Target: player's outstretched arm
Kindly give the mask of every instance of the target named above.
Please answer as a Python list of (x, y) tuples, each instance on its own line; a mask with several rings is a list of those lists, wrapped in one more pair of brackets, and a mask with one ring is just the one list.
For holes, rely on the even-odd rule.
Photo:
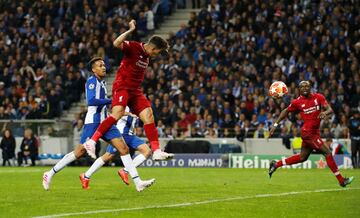
[(123, 33), (114, 40), (113, 45), (114, 47), (122, 49), (122, 44), (126, 39), (130, 33), (131, 34), (136, 28), (136, 22), (135, 20), (131, 20), (129, 23), (129, 30), (127, 30), (127, 31)]
[(271, 137), (276, 129), (280, 122), (287, 117), (289, 113), (288, 108), (285, 108), (280, 114), (278, 119), (276, 121), (271, 128), (269, 133), (269, 137)]

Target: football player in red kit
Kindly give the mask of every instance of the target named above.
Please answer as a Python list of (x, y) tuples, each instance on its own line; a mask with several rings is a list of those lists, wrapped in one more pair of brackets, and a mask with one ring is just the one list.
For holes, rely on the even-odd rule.
[(276, 161), (271, 161), (268, 174), (269, 173), (270, 179), (276, 169), (284, 165), (290, 165), (306, 161), (314, 149), (324, 154), (328, 166), (334, 174), (339, 182), (340, 186), (344, 187), (350, 184), (354, 178), (353, 177), (345, 178), (340, 173), (329, 148), (324, 143), (320, 137), (320, 121), (334, 112), (323, 95), (319, 93), (311, 93), (311, 86), (309, 81), (301, 81), (299, 85), (300, 96), (292, 101), (290, 105), (282, 111), (279, 117), (270, 130), (270, 136), (272, 135), (279, 124), (284, 118), (286, 118), (289, 112), (299, 112), (304, 123), (301, 129), (301, 137), (303, 141), (300, 154), (297, 154), (282, 160)]
[(114, 40), (113, 45), (122, 51), (124, 56), (117, 71), (116, 77), (113, 83), (112, 94), (112, 113), (101, 123), (91, 139), (85, 142), (84, 146), (90, 156), (95, 157), (95, 145), (98, 140), (124, 115), (126, 106), (130, 107), (130, 111), (138, 116), (144, 124), (144, 130), (149, 141), (153, 154), (153, 160), (164, 160), (173, 157), (173, 154), (167, 153), (160, 150), (157, 130), (155, 125), (153, 113), (150, 102), (144, 95), (141, 89), (141, 84), (144, 79), (145, 72), (148, 66), (150, 58), (156, 57), (161, 54), (167, 54), (169, 46), (166, 40), (158, 36), (152, 36), (147, 43), (132, 41), (127, 41), (126, 38), (135, 30), (136, 26), (135, 20), (131, 20), (129, 23), (129, 30), (123, 33)]

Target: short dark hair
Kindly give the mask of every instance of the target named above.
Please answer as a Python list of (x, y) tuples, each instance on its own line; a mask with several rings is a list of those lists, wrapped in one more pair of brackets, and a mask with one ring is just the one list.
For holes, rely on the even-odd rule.
[(307, 80), (303, 80), (299, 82), (298, 86), (299, 86), (304, 83), (308, 83), (311, 87), (312, 86), (311, 82)]
[(92, 72), (92, 69), (93, 65), (96, 61), (103, 60), (103, 58), (99, 57), (95, 57), (93, 58), (88, 62), (87, 67), (90, 72)]
[(168, 42), (166, 40), (159, 36), (155, 35), (153, 36), (149, 39), (149, 43), (155, 45), (155, 46), (157, 49), (166, 50), (169, 48)]

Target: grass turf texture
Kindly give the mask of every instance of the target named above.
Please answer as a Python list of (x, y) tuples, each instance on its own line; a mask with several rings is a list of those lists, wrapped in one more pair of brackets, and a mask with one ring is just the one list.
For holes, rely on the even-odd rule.
[[(350, 190), (315, 193), (306, 193), (291, 195), (254, 198), (255, 195), (310, 191), (322, 189), (342, 189), (329, 169), (320, 170), (316, 169), (278, 169), (270, 180), (265, 169), (209, 169), (181, 168), (140, 168), (139, 172), (143, 179), (156, 178), (156, 183), (150, 188), (141, 193), (137, 193), (132, 183), (128, 188), (117, 175), (117, 168), (105, 167), (93, 175), (90, 185), (90, 190), (82, 190), (78, 175), (88, 168), (68, 167), (53, 177), (50, 191), (44, 191), (41, 184), (43, 171), (51, 169), (42, 167), (26, 168), (14, 168), (1, 167), (0, 172), (0, 217), (30, 217), (111, 209), (147, 207), (169, 205), (193, 202), (197, 202), (220, 199), (239, 198), (235, 200), (223, 201), (195, 205), (167, 208), (157, 208), (101, 213), (94, 213), (83, 215), (75, 215), (71, 217), (124, 217), (138, 218), (161, 217), (285, 217), (360, 217), (360, 170), (342, 170), (343, 175), (352, 175), (356, 177), (353, 183), (349, 186)], [(251, 197), (248, 199), (238, 199), (242, 197)]]

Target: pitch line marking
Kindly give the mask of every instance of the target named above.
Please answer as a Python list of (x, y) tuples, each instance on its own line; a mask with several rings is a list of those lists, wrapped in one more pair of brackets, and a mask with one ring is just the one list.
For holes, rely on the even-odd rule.
[(18, 169), (10, 170), (4, 169), (6, 170), (1, 170), (1, 167), (0, 169), (0, 173), (30, 173), (39, 172), (43, 172), (43, 170), (37, 169), (28, 170), (22, 169)]
[(106, 213), (126, 211), (133, 211), (150, 209), (173, 208), (177, 207), (181, 207), (197, 205), (207, 204), (219, 202), (224, 202), (238, 200), (254, 199), (258, 198), (279, 197), (284, 196), (297, 195), (311, 193), (337, 192), (338, 191), (360, 190), (360, 188), (341, 188), (337, 189), (321, 189), (309, 191), (295, 192), (289, 192), (269, 194), (259, 194), (251, 196), (240, 196), (228, 198), (216, 199), (203, 201), (193, 202), (186, 202), (177, 204), (161, 205), (157, 205), (142, 207), (127, 208), (109, 209), (90, 211), (81, 212), (67, 213), (47, 215), (34, 217), (32, 218), (48, 218), (61, 217), (81, 215), (92, 214)]

